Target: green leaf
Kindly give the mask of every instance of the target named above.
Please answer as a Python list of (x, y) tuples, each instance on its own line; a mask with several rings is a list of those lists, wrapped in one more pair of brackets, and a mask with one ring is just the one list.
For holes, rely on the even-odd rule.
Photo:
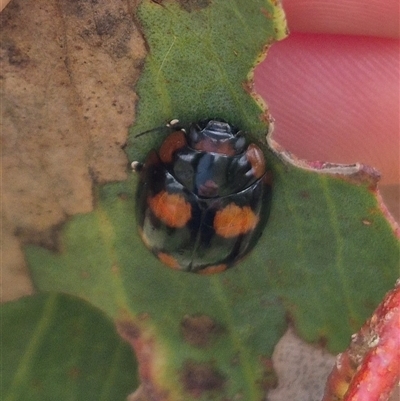
[(119, 338), (112, 324), (101, 312), (81, 301), (69, 296), (52, 293), (34, 296), (1, 306), (2, 326), (2, 390), (1, 397), (3, 401), (34, 400), (97, 400), (124, 400), (137, 382), (137, 375), (133, 355), (128, 345)]
[(87, 300), (114, 319), (121, 334), (137, 352), (142, 380), (157, 400), (167, 393), (170, 400), (217, 400), (232, 399), (259, 400), (275, 381), (269, 360), (274, 346), (286, 328), (287, 311), (300, 334), (309, 341), (324, 341), (332, 352), (345, 348), (351, 334), (371, 312), (397, 275), (399, 243), (380, 209), (369, 180), (355, 182), (343, 172), (330, 174), (301, 169), (283, 161), (267, 148), (264, 137), (267, 131), (265, 113), (247, 92), (245, 81), (265, 45), (282, 36), (285, 28), (282, 10), (272, 2), (239, 0), (231, 2), (198, 0), (174, 2), (142, 1), (139, 16), (149, 48), (149, 54), (137, 89), (139, 97), (136, 125), (132, 130), (127, 152), (131, 160), (143, 161), (146, 153), (163, 139), (162, 135), (150, 134), (135, 138), (135, 134), (160, 125), (175, 117), (185, 124), (202, 118), (221, 117), (249, 132), (249, 137), (262, 145), (274, 178), (273, 201), (271, 215), (261, 239), (251, 254), (234, 268), (220, 275), (202, 276), (169, 270), (151, 255), (139, 238), (135, 218), (135, 193), (137, 189), (137, 178), (133, 173), (126, 182), (106, 185), (97, 189), (97, 206), (93, 213), (74, 217), (64, 226), (58, 252), (32, 246), (26, 247), (26, 254), (38, 289), (65, 292)]
[[(137, 107), (137, 117), (132, 131), (133, 135), (164, 124), (177, 117), (184, 124), (212, 117), (220, 117), (241, 128), (261, 137), (266, 127), (260, 116), (261, 108), (249, 95), (247, 80), (252, 78), (252, 69), (261, 58), (267, 45), (286, 36), (286, 25), (282, 8), (273, 1), (263, 0), (247, 1), (243, 0), (229, 1), (192, 0), (186, 1), (182, 0), (177, 2), (167, 1), (160, 4), (150, 1), (143, 1), (138, 13), (149, 49), (149, 53), (137, 89), (140, 101)], [(157, 143), (157, 135), (147, 135), (126, 150), (132, 160), (143, 160), (149, 149), (149, 144)]]

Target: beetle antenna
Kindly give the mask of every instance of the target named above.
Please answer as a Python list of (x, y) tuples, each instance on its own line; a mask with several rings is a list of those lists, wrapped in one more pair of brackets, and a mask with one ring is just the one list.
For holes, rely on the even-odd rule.
[(147, 130), (136, 135), (135, 134), (135, 138), (139, 137), (145, 134), (159, 130), (160, 130), (166, 127), (169, 128), (178, 128), (179, 121), (178, 119), (174, 119), (165, 125), (161, 126), (160, 126)]
[(142, 132), (136, 135), (135, 134), (135, 138), (139, 137), (148, 133), (156, 131), (161, 129), (165, 127), (166, 126), (160, 126), (153, 128)]

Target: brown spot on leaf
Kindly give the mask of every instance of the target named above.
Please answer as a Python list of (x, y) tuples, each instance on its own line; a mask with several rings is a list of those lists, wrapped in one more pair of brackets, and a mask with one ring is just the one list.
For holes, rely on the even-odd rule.
[(63, 8), (63, 12), (68, 16), (73, 16), (79, 18), (84, 18), (88, 8), (90, 7), (90, 4), (91, 0), (73, 0), (69, 1), (61, 2), (66, 4), (62, 4)]
[(381, 174), (375, 169), (369, 166), (361, 165), (359, 171), (353, 174), (348, 177), (343, 177), (344, 179), (357, 185), (363, 185), (367, 184), (372, 192), (376, 191), (377, 184), (381, 177)]
[[(0, 51), (6, 54), (7, 60), (10, 66), (18, 67), (22, 68), (27, 66), (30, 60), (28, 54), (24, 51), (16, 46), (16, 44), (11, 41), (6, 40), (2, 40), (0, 44)], [(5, 56), (2, 54), (1, 59)]]
[(106, 13), (98, 18), (96, 21), (96, 30), (98, 35), (103, 36), (114, 36), (121, 21), (117, 16), (110, 13), (110, 12), (106, 11)]
[(261, 13), (265, 15), (266, 18), (272, 20), (273, 18), (273, 14), (271, 13), (266, 9), (262, 7), (261, 9)]
[(319, 336), (316, 342), (318, 343), (321, 348), (326, 348), (327, 344), (328, 344), (328, 340), (326, 336), (320, 335), (322, 336)]
[(203, 348), (209, 346), (212, 342), (223, 330), (213, 319), (206, 315), (186, 315), (183, 319), (181, 323), (181, 331), (185, 341), (192, 345), (196, 347)]
[(139, 337), (141, 332), (138, 325), (137, 325), (130, 321), (126, 320), (122, 320), (117, 322), (117, 329), (122, 338), (131, 343), (133, 341), (137, 340)]
[(243, 89), (249, 94), (252, 95), (250, 94), (254, 93), (254, 84), (253, 80), (246, 80), (248, 81), (244, 81), (242, 84)]
[(183, 383), (185, 390), (195, 397), (201, 397), (206, 392), (222, 390), (225, 382), (225, 378), (216, 368), (212, 366), (212, 363), (202, 363), (191, 361), (187, 361), (184, 366), (182, 376)]
[(15, 236), (19, 238), (22, 243), (28, 244), (34, 244), (45, 248), (54, 252), (61, 252), (61, 246), (60, 235), (61, 225), (56, 225), (45, 231), (34, 230), (33, 228), (23, 227), (17, 227), (14, 232)]
[(130, 15), (122, 9), (109, 11), (108, 9), (103, 9), (94, 15), (94, 32), (89, 31), (85, 34), (93, 40), (98, 40), (94, 37), (99, 37), (101, 47), (109, 53), (118, 58), (130, 55), (130, 47), (129, 42), (135, 34), (136, 28), (132, 23), (132, 19)]

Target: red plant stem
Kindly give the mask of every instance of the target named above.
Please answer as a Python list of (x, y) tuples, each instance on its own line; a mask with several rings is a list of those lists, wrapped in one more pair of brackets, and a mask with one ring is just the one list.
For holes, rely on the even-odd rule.
[(351, 344), (345, 352), (338, 355), (336, 363), (328, 379), (324, 396), (322, 401), (386, 401), (389, 397), (400, 378), (400, 279), (394, 289), (387, 293), (383, 301), (377, 308), (372, 316), (363, 326), (358, 333), (352, 336)]

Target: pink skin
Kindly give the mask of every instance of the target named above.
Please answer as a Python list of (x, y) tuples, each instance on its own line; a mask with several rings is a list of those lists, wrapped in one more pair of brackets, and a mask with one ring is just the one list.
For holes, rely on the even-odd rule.
[(396, 186), (400, 191), (399, 82), (399, 1), (394, 0), (283, 0), (291, 35), (286, 39), (273, 45), (266, 60), (257, 67), (255, 74), (255, 89), (266, 101), (275, 120), (274, 139), (298, 157), (312, 161), (320, 160), (341, 163), (359, 162), (376, 167), (383, 174), (379, 187)]

